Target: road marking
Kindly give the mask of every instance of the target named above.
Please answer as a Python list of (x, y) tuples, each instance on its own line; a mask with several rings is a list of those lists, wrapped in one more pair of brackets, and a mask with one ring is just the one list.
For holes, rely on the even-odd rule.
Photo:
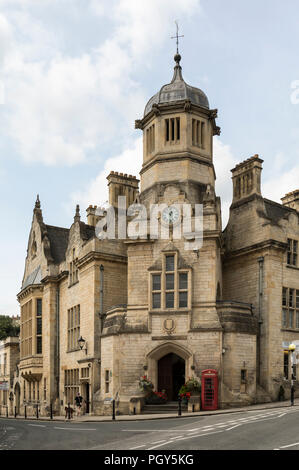
[(141, 448), (146, 446), (144, 445), (140, 445), (142, 446), (133, 447), (135, 448), (130, 448), (130, 450), (133, 450)]
[(226, 429), (226, 431), (229, 431), (238, 427), (242, 425), (244, 423), (239, 423), (241, 424), (238, 424), (230, 428)]
[(92, 429), (84, 428), (78, 429), (80, 428), (68, 428), (58, 427), (54, 427), (54, 429), (66, 430), (77, 431), (95, 431), (98, 429)]
[[(180, 440), (183, 440), (192, 439), (195, 437), (200, 437), (214, 434), (218, 433), (222, 433), (224, 431), (220, 430), (222, 431), (217, 431), (215, 432), (202, 434), (189, 436), (188, 437), (184, 437), (176, 440), (175, 442), (177, 442)], [(169, 444), (173, 444), (174, 442), (173, 440), (169, 440), (171, 441), (166, 441), (165, 443), (145, 449), (148, 450), (152, 450), (163, 446)]]
[(41, 427), (47, 427), (44, 425), (30, 424), (28, 424), (28, 425), (28, 426)]
[(274, 449), (277, 450), (287, 448), (297, 446), (299, 445), (299, 442), (296, 443), (292, 444), (291, 444), (284, 446), (282, 446), (278, 449)]
[[(154, 445), (165, 442), (165, 439), (160, 441), (154, 442), (151, 444)], [(142, 447), (143, 447), (143, 446), (142, 445)]]

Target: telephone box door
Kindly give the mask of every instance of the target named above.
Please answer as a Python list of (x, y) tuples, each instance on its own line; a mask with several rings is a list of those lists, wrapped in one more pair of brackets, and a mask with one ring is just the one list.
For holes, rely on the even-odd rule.
[(202, 379), (202, 409), (205, 410), (216, 410), (218, 407), (218, 374), (217, 370), (209, 369), (202, 371), (201, 375)]

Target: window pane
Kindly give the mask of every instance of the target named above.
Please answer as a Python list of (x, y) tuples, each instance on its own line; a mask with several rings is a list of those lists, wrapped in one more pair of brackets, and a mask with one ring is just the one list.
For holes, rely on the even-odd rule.
[(299, 311), (296, 311), (296, 328), (299, 329)]
[(37, 320), (36, 327), (37, 327), (37, 331), (36, 333), (37, 335), (41, 335), (42, 333), (42, 319), (43, 318), (39, 317), (35, 320)]
[(289, 312), (289, 328), (293, 328), (293, 321), (294, 313), (291, 309)]
[(180, 273), (179, 276), (179, 289), (187, 289), (188, 287), (188, 274), (186, 273)]
[(166, 256), (166, 271), (174, 271), (174, 256)]
[(174, 293), (166, 293), (166, 308), (174, 308)]
[(166, 290), (174, 290), (174, 274), (167, 274), (166, 277)]
[(37, 316), (42, 316), (42, 299), (37, 299)]
[(156, 291), (157, 290), (161, 290), (161, 275), (153, 275), (152, 278), (152, 290)]
[(39, 336), (36, 338), (37, 342), (37, 354), (41, 354), (42, 352), (42, 338), (43, 337)]
[(289, 292), (289, 306), (292, 307), (293, 307), (294, 299), (294, 289), (290, 289)]
[(179, 295), (179, 307), (182, 308), (186, 308), (187, 306), (188, 299), (187, 298), (187, 292), (180, 292)]
[(161, 306), (161, 294), (159, 293), (154, 293), (152, 299), (153, 308), (160, 308)]
[(287, 289), (285, 288), (283, 288), (282, 299), (282, 305), (285, 306), (287, 305)]
[(285, 329), (287, 326), (287, 310), (284, 309), (283, 312), (282, 321), (282, 325)]

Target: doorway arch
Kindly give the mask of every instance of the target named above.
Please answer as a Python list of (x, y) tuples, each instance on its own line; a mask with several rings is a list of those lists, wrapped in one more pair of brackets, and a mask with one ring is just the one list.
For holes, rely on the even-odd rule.
[(193, 356), (191, 352), (182, 345), (172, 342), (168, 342), (159, 345), (155, 348), (147, 355), (148, 373), (149, 379), (153, 382), (155, 391), (167, 390), (168, 400), (176, 400), (179, 389), (185, 382), (186, 378), (190, 375), (191, 370), (191, 366), (193, 363)]

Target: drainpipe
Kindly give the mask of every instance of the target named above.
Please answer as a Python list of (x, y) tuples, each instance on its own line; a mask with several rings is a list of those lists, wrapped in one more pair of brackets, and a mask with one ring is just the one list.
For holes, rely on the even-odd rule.
[(59, 395), (60, 397), (60, 290), (59, 286), (57, 286), (56, 293), (56, 396), (59, 402), (58, 407), (60, 406)]
[(257, 350), (257, 383), (261, 386), (261, 338), (263, 319), (263, 306), (264, 284), (264, 257), (258, 258), (259, 268), (259, 288), (258, 311), (258, 327)]
[(100, 267), (100, 312), (99, 312), (101, 323), (101, 333), (103, 329), (104, 315), (103, 299), (104, 295), (104, 267), (102, 264)]

